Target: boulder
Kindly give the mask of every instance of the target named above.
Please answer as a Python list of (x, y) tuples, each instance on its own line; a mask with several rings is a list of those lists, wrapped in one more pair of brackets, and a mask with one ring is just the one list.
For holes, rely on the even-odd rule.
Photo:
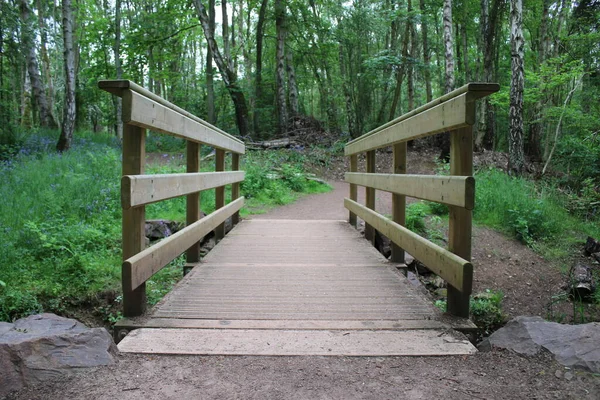
[(185, 224), (174, 221), (166, 220), (158, 219), (160, 220), (147, 220), (145, 223), (145, 235), (150, 241), (154, 241), (168, 237), (177, 232), (185, 227)]
[(0, 398), (12, 391), (85, 368), (109, 365), (115, 361), (114, 357), (118, 351), (108, 331), (103, 328), (89, 328), (76, 320), (65, 318), (52, 314), (40, 314), (18, 320), (14, 323), (0, 323), (0, 382)]
[(600, 252), (600, 242), (592, 237), (588, 237), (584, 246), (584, 254), (587, 256)]
[(479, 346), (480, 351), (489, 351), (493, 348), (502, 348), (511, 350), (523, 355), (533, 355), (544, 349), (551, 352), (559, 363), (565, 366), (587, 370), (596, 373), (600, 373), (600, 345), (600, 323), (591, 323), (579, 325), (566, 325), (547, 321), (539, 317), (533, 317), (519, 316), (509, 322), (503, 327), (484, 340)]

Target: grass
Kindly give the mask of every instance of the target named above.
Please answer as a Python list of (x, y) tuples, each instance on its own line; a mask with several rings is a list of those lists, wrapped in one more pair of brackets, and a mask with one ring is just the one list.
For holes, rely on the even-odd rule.
[[(11, 153), (0, 163), (0, 178), (3, 183), (0, 187), (0, 217), (2, 223), (0, 233), (0, 321), (10, 321), (36, 312), (53, 312), (64, 315), (84, 304), (95, 308), (95, 312), (111, 322), (119, 317), (117, 310), (95, 300), (104, 297), (114, 298), (117, 306), (120, 300), (121, 226), (120, 189), (121, 157), (119, 145), (112, 137), (98, 134), (78, 133), (72, 149), (64, 154), (57, 154), (54, 149), (57, 132), (40, 132), (22, 138), (18, 150), (11, 149)], [(313, 193), (331, 190), (328, 186), (307, 180), (303, 168), (303, 159), (287, 151), (251, 152), (244, 158), (243, 168), (247, 171), (246, 179), (241, 186), (241, 193), (249, 199), (242, 215), (276, 205), (290, 203), (304, 193)], [(149, 303), (156, 303), (181, 277), (183, 258), (179, 257), (153, 277), (147, 284)], [(161, 218), (181, 221), (185, 220), (185, 198), (177, 198), (147, 206), (147, 219)], [(184, 168), (180, 162), (161, 162), (147, 167), (147, 173), (183, 172)], [(214, 191), (202, 192), (202, 209), (207, 214), (214, 210)], [(214, 170), (214, 165), (205, 161), (205, 170)], [(167, 143), (176, 147), (177, 143)]]
[(560, 262), (565, 266), (575, 253), (579, 254), (587, 236), (600, 237), (600, 225), (598, 220), (586, 220), (568, 211), (568, 199), (549, 183), (536, 183), (523, 178), (510, 177), (503, 172), (495, 169), (486, 169), (476, 173), (476, 206), (474, 212), (474, 219), (478, 224), (486, 225), (506, 233), (532, 248), (549, 260)]

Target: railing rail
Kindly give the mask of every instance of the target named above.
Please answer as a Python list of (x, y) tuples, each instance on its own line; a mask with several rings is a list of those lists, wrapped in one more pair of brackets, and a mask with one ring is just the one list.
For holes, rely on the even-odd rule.
[[(182, 253), (186, 251), (186, 270), (200, 260), (200, 239), (213, 230), (218, 241), (225, 236), (225, 221), (231, 216), (233, 225), (239, 221), (239, 211), (244, 203), (244, 198), (240, 196), (240, 183), (244, 178), (244, 171), (239, 171), (241, 155), (245, 153), (245, 146), (243, 142), (129, 80), (103, 80), (98, 83), (99, 88), (123, 98), (122, 120), (124, 124), (122, 178), (121, 184), (123, 249), (122, 280), (123, 290), (123, 313), (127, 318), (143, 314), (146, 306), (146, 295), (145, 282), (153, 275)], [(184, 174), (144, 175), (146, 129), (184, 138), (187, 144), (186, 157), (187, 168)], [(145, 205), (180, 196), (186, 196), (186, 228), (150, 247), (145, 249)], [(200, 145), (207, 145), (215, 148), (215, 172), (200, 173)], [(200, 192), (214, 187), (216, 211), (200, 219)], [(225, 206), (225, 185), (231, 185), (231, 202)], [(231, 171), (225, 171), (226, 152), (231, 152)]]
[[(499, 90), (499, 85), (487, 83), (470, 83), (404, 115), (348, 143), (345, 147), (345, 155), (350, 157), (350, 172), (346, 173), (345, 179), (350, 185), (350, 197), (345, 199), (344, 205), (349, 211), (349, 222), (356, 227), (357, 216), (365, 221), (365, 237), (374, 242), (376, 230), (392, 240), (392, 261), (404, 263), (404, 251), (407, 251), (448, 283), (447, 300), (447, 310), (450, 314), (461, 317), (469, 317), (469, 300), (472, 289), (473, 269), (471, 262), (472, 211), (474, 207), (475, 185), (473, 175), (473, 142), (472, 127), (475, 122), (475, 101)], [(406, 175), (406, 143), (411, 140), (436, 134), (450, 131), (450, 176), (422, 175)], [(449, 232), (448, 249), (443, 248), (412, 232), (404, 227), (405, 221), (406, 196), (414, 197), (449, 205)], [(392, 145), (394, 162), (392, 174), (375, 173), (376, 149)], [(392, 220), (375, 211), (375, 189), (392, 193)], [(364, 206), (357, 202), (357, 186), (365, 186), (366, 202)], [(366, 152), (366, 173), (358, 173), (358, 156)]]

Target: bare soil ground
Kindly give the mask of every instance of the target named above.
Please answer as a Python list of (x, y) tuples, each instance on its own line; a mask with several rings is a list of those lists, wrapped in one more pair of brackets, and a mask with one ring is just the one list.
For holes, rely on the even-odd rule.
[[(63, 377), (13, 394), (9, 399), (183, 399), (188, 398), (211, 399), (393, 399), (399, 398), (412, 399), (600, 399), (600, 376), (578, 371), (564, 377), (566, 369), (555, 362), (549, 353), (527, 358), (510, 352), (496, 351), (460, 357), (226, 357), (119, 355), (116, 365), (87, 371), (68, 377)], [(528, 248), (487, 228), (474, 227), (473, 260), (475, 267), (474, 292), (498, 288), (505, 293), (504, 308), (508, 316), (527, 315), (547, 316), (547, 307), (564, 280), (561, 273)], [(333, 192), (305, 197), (293, 204), (279, 208), (253, 218), (299, 219), (346, 219), (348, 214), (341, 205), (348, 192), (347, 184), (332, 180)], [(409, 162), (413, 156), (416, 167), (411, 173), (430, 173), (435, 166), (434, 162), (409, 154)], [(378, 191), (376, 206), (380, 212), (391, 213), (391, 197)]]

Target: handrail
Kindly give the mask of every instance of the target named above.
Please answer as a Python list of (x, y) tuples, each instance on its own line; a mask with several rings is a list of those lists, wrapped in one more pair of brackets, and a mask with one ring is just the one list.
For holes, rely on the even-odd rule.
[[(98, 83), (100, 88), (123, 98), (122, 120), (124, 124), (121, 193), (123, 213), (122, 233), (123, 241), (122, 285), (123, 289), (123, 314), (127, 317), (139, 316), (144, 313), (146, 306), (146, 296), (145, 281), (185, 251), (187, 262), (184, 273), (200, 261), (200, 240), (213, 230), (217, 241), (225, 236), (225, 221), (231, 217), (233, 225), (239, 221), (239, 211), (244, 203), (244, 197), (240, 197), (240, 182), (244, 180), (245, 173), (239, 170), (241, 154), (245, 154), (245, 146), (243, 142), (129, 80), (105, 80)], [(183, 174), (168, 174), (144, 175), (146, 128), (184, 138), (187, 144), (186, 156), (187, 172)], [(186, 196), (186, 228), (146, 249), (145, 240), (145, 205), (179, 196)], [(208, 145), (215, 148), (215, 172), (200, 172), (200, 145)], [(200, 192), (215, 188), (215, 211), (200, 219)], [(231, 171), (225, 171), (225, 152), (231, 152)], [(225, 185), (231, 185), (231, 202), (225, 206)]]
[(243, 143), (243, 141), (218, 128), (170, 102), (144, 88), (136, 83), (129, 80), (101, 80), (97, 83), (99, 88), (122, 98), (124, 91), (129, 89), (142, 95), (193, 120), (221, 134), (241, 143)]
[(479, 98), (487, 96), (498, 91), (499, 89), (499, 84), (493, 83), (469, 83), (442, 96), (431, 101), (430, 102), (396, 118), (348, 142), (347, 144), (351, 144), (374, 134), (384, 129), (396, 124), (413, 116), (454, 98), (465, 93), (469, 93), (473, 96), (472, 99), (475, 100)]
[[(469, 304), (473, 278), (473, 267), (471, 263), (472, 210), (474, 206), (475, 182), (473, 176), (473, 140), (472, 127), (475, 122), (475, 101), (499, 90), (499, 85), (494, 83), (469, 83), (381, 126), (347, 143), (344, 154), (350, 157), (350, 170), (344, 177), (350, 185), (350, 195), (343, 203), (349, 211), (349, 222), (356, 227), (358, 217), (365, 221), (365, 237), (374, 243), (377, 231), (387, 236), (392, 242), (392, 261), (404, 264), (404, 250), (408, 251), (431, 270), (448, 282), (447, 299), (447, 310), (450, 315), (469, 318)], [(443, 132), (450, 132), (450, 176), (406, 175), (406, 144), (410, 140)], [(414, 197), (449, 205), (449, 234), (448, 249), (443, 248), (405, 228), (405, 216), (406, 196)], [(393, 174), (375, 173), (376, 149), (392, 145), (394, 157)], [(375, 190), (391, 191), (393, 214), (391, 220), (375, 211)], [(357, 185), (365, 187), (366, 206), (357, 202)], [(366, 172), (358, 173), (358, 155), (366, 153)]]

